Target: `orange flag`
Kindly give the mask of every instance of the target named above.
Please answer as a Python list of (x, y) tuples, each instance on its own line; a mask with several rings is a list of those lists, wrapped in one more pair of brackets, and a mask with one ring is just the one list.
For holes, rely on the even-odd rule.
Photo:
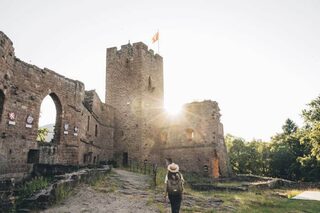
[(154, 43), (159, 40), (159, 30), (152, 38), (152, 43)]

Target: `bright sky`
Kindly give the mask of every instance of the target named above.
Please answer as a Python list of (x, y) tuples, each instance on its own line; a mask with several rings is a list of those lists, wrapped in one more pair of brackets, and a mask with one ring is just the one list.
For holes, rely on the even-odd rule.
[(40, 110), (40, 114), (39, 123), (38, 127), (42, 127), (47, 125), (50, 124), (55, 124), (56, 120), (56, 113), (57, 113), (55, 105), (52, 98), (48, 95), (43, 100), (41, 104)]
[(141, 1), (73, 0), (54, 0), (50, 1), (36, 0), (0, 0), (0, 29), (10, 37), (14, 44), (17, 57), (42, 68), (46, 67), (70, 78), (84, 82), (87, 90), (95, 89), (103, 101), (105, 96), (105, 84), (106, 48), (133, 42), (142, 41), (157, 52), (157, 44), (151, 45), (151, 38), (158, 28), (160, 32), (160, 54), (164, 57), (165, 101), (166, 105), (175, 105), (198, 100), (211, 99), (218, 102), (221, 110), (225, 132), (250, 140), (254, 138), (266, 140), (280, 130), (286, 118), (290, 118), (300, 125), (302, 121), (300, 117), (301, 110), (313, 99), (320, 95), (320, 0), (260, 0), (243, 1), (200, 0), (194, 1), (182, 0)]

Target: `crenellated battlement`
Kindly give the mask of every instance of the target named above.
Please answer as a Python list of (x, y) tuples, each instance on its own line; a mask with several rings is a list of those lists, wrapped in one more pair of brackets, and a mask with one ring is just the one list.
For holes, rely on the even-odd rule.
[(154, 50), (148, 48), (148, 46), (142, 42), (138, 42), (131, 44), (129, 43), (125, 45), (121, 45), (121, 48), (119, 49), (116, 47), (107, 48), (107, 57), (112, 57), (126, 55), (133, 56), (136, 54), (141, 55), (139, 54), (143, 53), (149, 56), (158, 60), (162, 60), (162, 56), (154, 52)]

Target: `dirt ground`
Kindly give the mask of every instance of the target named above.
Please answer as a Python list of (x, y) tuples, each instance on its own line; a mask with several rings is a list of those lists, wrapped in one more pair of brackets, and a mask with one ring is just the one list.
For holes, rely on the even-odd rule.
[(61, 203), (42, 212), (49, 213), (85, 213), (89, 212), (96, 213), (100, 212), (117, 213), (147, 213), (160, 212), (155, 204), (158, 202), (153, 202), (152, 198), (156, 196), (149, 188), (150, 182), (150, 177), (141, 174), (133, 173), (127, 171), (114, 169), (108, 180), (104, 184), (96, 186), (83, 185), (76, 188), (72, 196), (68, 198)]

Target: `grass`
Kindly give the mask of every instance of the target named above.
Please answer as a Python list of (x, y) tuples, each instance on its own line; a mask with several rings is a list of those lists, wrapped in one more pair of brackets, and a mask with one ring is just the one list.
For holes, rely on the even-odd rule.
[(31, 196), (32, 194), (41, 189), (43, 189), (47, 187), (49, 183), (49, 181), (48, 179), (41, 176), (40, 177), (36, 177), (24, 183), (18, 190), (18, 196), (17, 203), (15, 204), (19, 205), (23, 200), (24, 199)]
[(156, 180), (157, 187), (161, 187), (161, 189), (164, 189), (164, 183), (165, 177), (167, 173), (167, 170), (165, 168), (159, 167), (158, 166)]
[[(295, 190), (264, 190), (244, 192), (198, 192), (194, 191), (190, 189), (186, 189), (186, 193), (196, 197), (200, 197), (204, 199), (211, 198), (220, 199), (224, 202), (218, 207), (214, 209), (206, 209), (202, 208), (198, 209), (183, 208), (183, 211), (188, 212), (234, 212), (253, 213), (257, 212), (274, 213), (281, 213), (286, 212), (297, 213), (304, 212), (313, 213), (320, 212), (320, 201), (298, 200), (293, 200), (288, 198), (294, 194), (298, 194), (301, 191)], [(287, 195), (283, 196), (280, 195)]]
[[(181, 212), (196, 213), (236, 212), (243, 213), (281, 213), (285, 212), (296, 213), (315, 213), (320, 212), (320, 201), (296, 200), (292, 200), (291, 198), (304, 190), (293, 189), (258, 190), (242, 192), (224, 191), (217, 191), (203, 192), (192, 190), (188, 184), (188, 175), (184, 175), (187, 182), (185, 189), (185, 195), (186, 199), (182, 202)], [(95, 190), (106, 193), (113, 192), (121, 186), (120, 182), (111, 170), (109, 174), (97, 177), (94, 181), (90, 183)], [(155, 193), (157, 195), (164, 192), (164, 178), (166, 174), (166, 169), (158, 167), (158, 170), (156, 179), (157, 185)], [(156, 205), (159, 211), (164, 213), (167, 209), (162, 202), (156, 201), (154, 195), (151, 195), (147, 200), (146, 205)], [(213, 184), (228, 186), (237, 186), (241, 185), (241, 182), (226, 182), (224, 183), (215, 183)], [(61, 197), (69, 196), (67, 195), (68, 189), (61, 189)], [(193, 200), (194, 205), (186, 205), (189, 200)], [(197, 181), (194, 175), (194, 181)], [(317, 190), (315, 189), (306, 189), (309, 190)]]
[(303, 190), (289, 190), (287, 193), (287, 197), (290, 198), (294, 197), (299, 194), (303, 192)]
[[(318, 189), (308, 189), (302, 190), (295, 189), (253, 190), (243, 192), (225, 191), (216, 191), (202, 192), (193, 190), (188, 184), (189, 182), (208, 183), (207, 179), (198, 179), (197, 175), (193, 174), (184, 174), (186, 182), (185, 191), (186, 199), (182, 203), (181, 209), (183, 213), (187, 212), (198, 213), (234, 212), (245, 213), (316, 213), (320, 212), (320, 201), (300, 200), (291, 199), (291, 198), (304, 191), (320, 190)], [(166, 172), (166, 170), (162, 168), (158, 168), (157, 181), (157, 193), (162, 193), (164, 188), (164, 179)], [(243, 182), (227, 182), (217, 183), (213, 182), (212, 184), (219, 186), (241, 186)], [(223, 200), (210, 207), (208, 207), (209, 200)], [(196, 201), (194, 205), (190, 206), (185, 203), (193, 199)], [(165, 212), (163, 205), (157, 204), (160, 212)]]
[(119, 188), (120, 184), (119, 180), (117, 180), (115, 176), (113, 171), (110, 172), (104, 175), (102, 175), (97, 178), (92, 182), (91, 183), (92, 188), (97, 191), (104, 193), (109, 193), (114, 192)]
[(48, 180), (48, 179), (41, 176), (40, 177), (36, 177), (25, 183), (23, 185), (20, 189), (19, 192), (22, 196), (23, 195), (29, 196), (35, 192), (48, 186), (49, 181)]
[(53, 202), (58, 203), (69, 197), (72, 193), (73, 192), (73, 188), (72, 187), (67, 185), (61, 184), (60, 186), (59, 184), (55, 191), (55, 201)]

